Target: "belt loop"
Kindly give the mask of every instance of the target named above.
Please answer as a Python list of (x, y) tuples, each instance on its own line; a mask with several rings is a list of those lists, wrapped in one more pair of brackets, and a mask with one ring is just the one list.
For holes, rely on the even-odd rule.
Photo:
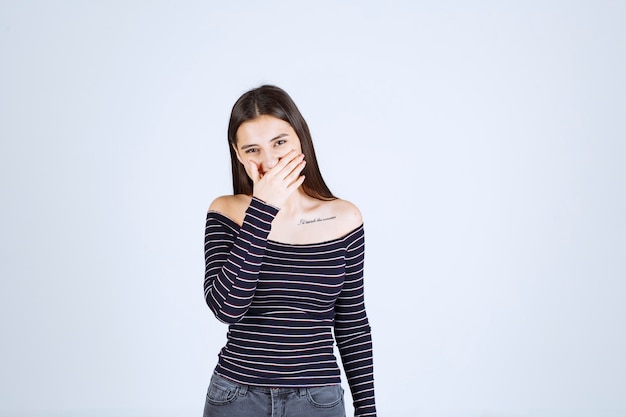
[(302, 397), (306, 396), (307, 392), (307, 389), (303, 387), (299, 387), (298, 390), (298, 394)]
[(240, 384), (239, 393), (240, 396), (245, 396), (248, 390), (248, 385)]

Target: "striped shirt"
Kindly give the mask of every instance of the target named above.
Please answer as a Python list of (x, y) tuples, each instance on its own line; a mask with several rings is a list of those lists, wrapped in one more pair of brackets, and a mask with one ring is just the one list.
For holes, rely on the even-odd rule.
[(356, 416), (375, 416), (371, 332), (364, 305), (363, 269), (364, 259), (364, 231), (362, 225), (340, 238), (314, 244), (289, 244), (268, 240), (271, 223), (279, 210), (253, 197), (241, 227), (218, 212), (208, 211), (205, 238), (205, 259), (206, 267), (204, 291), (207, 304), (218, 319), (229, 325), (226, 344), (219, 354), (216, 373), (242, 384), (272, 387), (308, 387), (340, 383), (340, 371), (332, 349), (336, 340), (353, 398)]

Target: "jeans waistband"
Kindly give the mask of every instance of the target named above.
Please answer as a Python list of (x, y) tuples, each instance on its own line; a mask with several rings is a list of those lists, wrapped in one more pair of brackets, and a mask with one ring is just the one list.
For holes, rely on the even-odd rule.
[(224, 380), (231, 384), (238, 386), (240, 395), (244, 395), (248, 390), (252, 391), (265, 393), (269, 395), (274, 394), (274, 395), (292, 393), (296, 393), (299, 395), (306, 395), (306, 387), (283, 387), (279, 386), (275, 387), (243, 384), (232, 380), (215, 373), (214, 376)]

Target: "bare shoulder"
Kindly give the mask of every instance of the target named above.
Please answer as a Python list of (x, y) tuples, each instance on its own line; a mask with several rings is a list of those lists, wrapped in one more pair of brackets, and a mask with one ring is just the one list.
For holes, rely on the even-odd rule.
[(340, 199), (336, 199), (328, 202), (331, 211), (341, 220), (342, 228), (344, 233), (350, 232), (360, 226), (363, 222), (362, 214), (361, 213), (357, 206), (349, 201)]
[(349, 219), (351, 218), (354, 222), (358, 223), (357, 226), (363, 222), (362, 215), (360, 211), (356, 205), (349, 201), (340, 199), (336, 199), (331, 201), (334, 207), (333, 208), (342, 218)]
[(243, 224), (243, 219), (245, 215), (245, 212), (251, 201), (251, 197), (243, 194), (239, 194), (235, 195), (227, 195), (216, 198), (209, 207), (209, 211), (214, 211), (220, 213), (229, 218), (239, 225)]

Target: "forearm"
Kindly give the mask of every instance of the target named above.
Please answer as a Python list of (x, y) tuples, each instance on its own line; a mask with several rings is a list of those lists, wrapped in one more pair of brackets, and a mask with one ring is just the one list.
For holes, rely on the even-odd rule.
[(359, 324), (355, 329), (336, 330), (336, 339), (343, 365), (353, 398), (355, 411), (355, 416), (376, 416), (374, 388), (373, 353), (372, 339), (370, 330), (366, 317), (363, 324)]
[(355, 410), (355, 416), (361, 417), (365, 416), (372, 417), (376, 416), (374, 389), (373, 356), (371, 330), (366, 312), (364, 298), (364, 232), (355, 235), (353, 240), (348, 246), (346, 252), (346, 271), (344, 285), (335, 305), (335, 336), (345, 372), (352, 394)]
[(210, 308), (219, 320), (228, 323), (233, 323), (239, 321), (247, 311), (255, 294), (259, 274), (272, 221), (279, 210), (257, 199), (253, 199), (246, 212), (243, 223), (236, 237), (231, 241), (212, 229), (207, 221), (207, 232), (205, 238), (205, 264), (206, 268), (204, 285), (206, 302)]

